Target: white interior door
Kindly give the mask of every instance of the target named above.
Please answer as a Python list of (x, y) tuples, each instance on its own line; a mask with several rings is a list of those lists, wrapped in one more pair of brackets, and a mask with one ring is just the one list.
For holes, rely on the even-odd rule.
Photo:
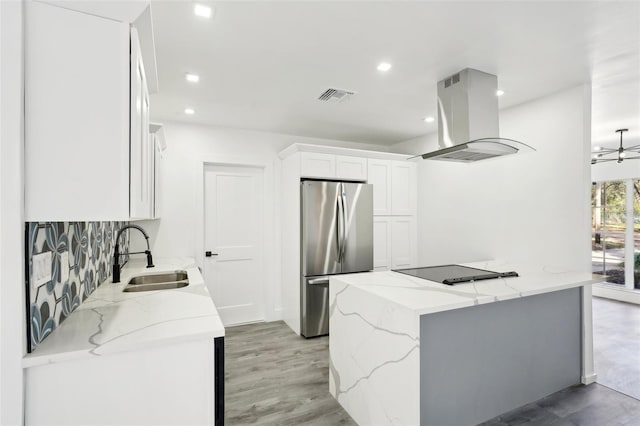
[(263, 298), (264, 294), (261, 283), (266, 281), (263, 265), (263, 170), (259, 168), (232, 166), (206, 166), (204, 187), (205, 193), (204, 213), (205, 237), (205, 252), (212, 252), (204, 257), (205, 280), (223, 322), (225, 326), (264, 320)]

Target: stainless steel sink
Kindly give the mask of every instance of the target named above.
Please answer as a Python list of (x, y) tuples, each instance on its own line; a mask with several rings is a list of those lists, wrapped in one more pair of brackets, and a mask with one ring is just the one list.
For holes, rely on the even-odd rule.
[(123, 290), (123, 292), (135, 292), (159, 290), (181, 288), (189, 285), (188, 276), (187, 271), (175, 271), (171, 272), (166, 272), (155, 274), (137, 276), (130, 279), (127, 285)]
[(174, 271), (170, 272), (166, 272), (155, 274), (138, 276), (131, 278), (128, 284), (131, 285), (149, 284), (156, 283), (164, 283), (171, 282), (188, 280), (188, 276), (186, 271)]

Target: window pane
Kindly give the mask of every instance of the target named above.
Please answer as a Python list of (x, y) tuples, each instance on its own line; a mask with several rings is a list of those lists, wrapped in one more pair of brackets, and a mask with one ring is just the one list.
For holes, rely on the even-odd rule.
[(624, 260), (626, 220), (626, 185), (624, 180), (598, 183), (592, 186), (592, 269), (594, 273), (604, 274), (608, 276), (607, 282), (616, 284), (625, 285)]
[(633, 181), (634, 217), (634, 289), (640, 289), (640, 180), (637, 179)]

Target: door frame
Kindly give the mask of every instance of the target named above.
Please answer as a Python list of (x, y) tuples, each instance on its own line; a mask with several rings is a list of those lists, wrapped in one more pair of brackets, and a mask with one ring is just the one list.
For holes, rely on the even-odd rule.
[[(263, 175), (263, 194), (262, 245), (261, 249), (262, 263), (262, 274), (265, 278), (261, 293), (263, 315), (265, 322), (273, 321), (281, 319), (281, 309), (280, 287), (278, 281), (280, 259), (279, 242), (279, 221), (276, 221), (276, 209), (279, 204), (279, 196), (277, 191), (273, 190), (276, 186), (274, 169), (273, 165), (266, 163), (261, 159), (218, 156), (199, 160), (197, 165), (196, 212), (195, 258), (204, 275), (205, 229), (205, 174), (207, 166), (238, 167), (247, 167), (262, 169)], [(274, 202), (267, 202), (271, 198)]]

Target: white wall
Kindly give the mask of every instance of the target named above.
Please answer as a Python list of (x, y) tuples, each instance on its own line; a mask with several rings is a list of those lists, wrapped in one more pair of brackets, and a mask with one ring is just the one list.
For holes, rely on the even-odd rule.
[[(590, 90), (581, 86), (514, 107), (500, 111), (500, 128), (501, 136), (521, 141), (534, 147), (538, 151), (470, 164), (453, 163), (423, 160), (418, 165), (418, 194), (419, 264), (426, 265), (452, 263), (485, 259), (502, 259), (533, 266), (555, 265), (582, 271), (590, 271), (589, 243), (590, 127)], [(392, 146), (393, 150), (406, 153), (420, 154), (437, 148), (437, 134), (432, 134)]]
[(626, 160), (619, 164), (616, 162), (609, 162), (597, 164), (591, 166), (591, 178), (594, 182), (615, 180), (632, 179), (636, 179), (640, 178), (640, 160)]
[[(280, 227), (278, 207), (280, 161), (277, 156), (278, 152), (294, 143), (317, 144), (376, 150), (385, 150), (382, 146), (278, 134), (173, 122), (165, 123), (165, 133), (168, 147), (166, 152), (162, 177), (162, 219), (138, 222), (150, 233), (153, 257), (178, 256), (189, 256), (201, 260), (203, 255), (202, 226), (202, 175), (203, 161), (215, 163), (234, 163), (248, 165), (263, 165), (265, 172), (265, 220), (268, 225), (265, 230), (267, 277), (265, 281), (267, 300), (267, 320), (279, 319), (280, 305), (279, 275), (280, 271)], [(132, 235), (131, 250), (136, 251), (143, 248), (142, 239)]]
[(0, 114), (0, 254), (0, 425), (19, 425), (23, 423), (23, 375), (21, 363), (25, 345), (24, 258), (23, 181), (23, 54), (22, 1), (1, 1), (0, 6), (0, 97), (1, 101)]

